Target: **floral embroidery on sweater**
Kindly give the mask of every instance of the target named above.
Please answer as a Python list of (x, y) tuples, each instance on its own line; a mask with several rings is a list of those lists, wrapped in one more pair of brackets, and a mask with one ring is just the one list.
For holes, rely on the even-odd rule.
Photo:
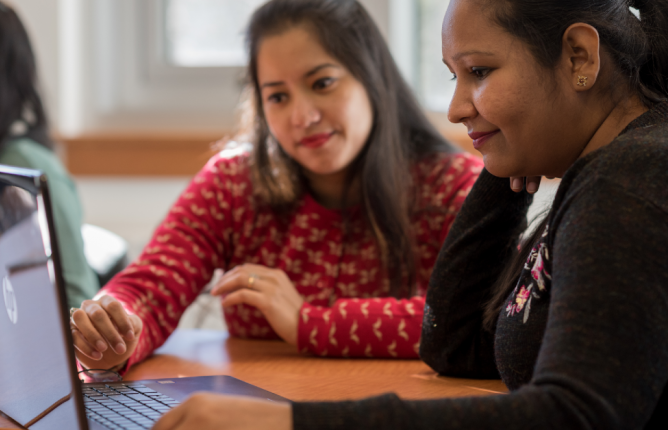
[(547, 290), (551, 277), (546, 267), (549, 263), (550, 257), (549, 250), (546, 243), (546, 237), (548, 236), (549, 226), (547, 226), (539, 241), (533, 248), (525, 264), (517, 285), (512, 293), (505, 309), (507, 313), (507, 317), (511, 317), (520, 313), (523, 311), (523, 323), (527, 323), (530, 313), (532, 299), (539, 300), (542, 294)]

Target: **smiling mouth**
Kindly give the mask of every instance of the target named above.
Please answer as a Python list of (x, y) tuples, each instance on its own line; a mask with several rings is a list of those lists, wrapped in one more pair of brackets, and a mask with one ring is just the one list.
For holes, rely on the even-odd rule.
[(308, 136), (304, 138), (298, 143), (302, 146), (309, 148), (317, 148), (321, 147), (327, 143), (333, 135), (335, 133), (333, 132), (329, 133), (321, 133)]
[(469, 137), (473, 140), (473, 145), (476, 150), (479, 150), (487, 140), (500, 132), (498, 129), (490, 132), (473, 132), (469, 133)]

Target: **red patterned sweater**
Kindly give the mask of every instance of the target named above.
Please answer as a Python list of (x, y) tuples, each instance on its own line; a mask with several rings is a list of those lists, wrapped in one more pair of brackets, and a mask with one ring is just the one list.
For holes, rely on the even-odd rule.
[[(247, 154), (226, 155), (225, 151), (210, 160), (175, 203), (138, 260), (114, 278), (102, 291), (123, 302), (128, 311), (143, 319), (144, 327), (137, 346), (126, 367), (144, 359), (163, 343), (176, 327), (183, 312), (208, 282), (215, 268), (227, 270), (247, 262), (283, 270), (306, 301), (300, 311), (298, 334), (298, 350), (324, 356), (417, 358), (426, 288), (435, 259), (454, 219), (482, 168), (482, 161), (468, 154), (440, 154), (416, 163), (413, 170), (417, 192), (415, 209), (412, 218), (416, 239), (418, 261), (416, 297), (400, 300), (388, 297), (389, 283), (382, 268), (377, 246), (360, 210), (354, 211), (350, 221), (350, 233), (344, 243), (341, 212), (321, 207), (309, 194), (304, 196), (287, 224), (279, 222), (271, 211), (254, 206)], [(245, 305), (239, 305), (224, 311), (231, 336), (265, 339), (274, 339), (278, 337), (258, 309)]]

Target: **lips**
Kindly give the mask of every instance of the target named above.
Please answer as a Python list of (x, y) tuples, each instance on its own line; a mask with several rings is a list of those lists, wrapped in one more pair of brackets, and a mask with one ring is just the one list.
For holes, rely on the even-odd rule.
[(326, 144), (334, 133), (321, 133), (308, 136), (303, 138), (299, 143), (302, 146), (309, 148), (318, 148)]
[(469, 132), (469, 136), (473, 141), (473, 145), (476, 150), (479, 150), (487, 140), (497, 134), (500, 130), (499, 129), (489, 132)]

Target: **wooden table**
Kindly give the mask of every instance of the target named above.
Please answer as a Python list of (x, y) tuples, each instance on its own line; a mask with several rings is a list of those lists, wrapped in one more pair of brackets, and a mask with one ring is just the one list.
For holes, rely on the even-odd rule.
[[(374, 359), (342, 359), (314, 357), (298, 354), (295, 348), (283, 342), (248, 340), (229, 338), (226, 332), (198, 330), (177, 330), (153, 356), (135, 367), (126, 375), (125, 380), (152, 379), (226, 374), (232, 376), (292, 400), (329, 400), (356, 399), (393, 391), (404, 398), (417, 399), (489, 395), (508, 392), (505, 386), (500, 380), (475, 380), (452, 378), (439, 376), (420, 360)], [(0, 417), (0, 428), (17, 428), (10, 425)]]

